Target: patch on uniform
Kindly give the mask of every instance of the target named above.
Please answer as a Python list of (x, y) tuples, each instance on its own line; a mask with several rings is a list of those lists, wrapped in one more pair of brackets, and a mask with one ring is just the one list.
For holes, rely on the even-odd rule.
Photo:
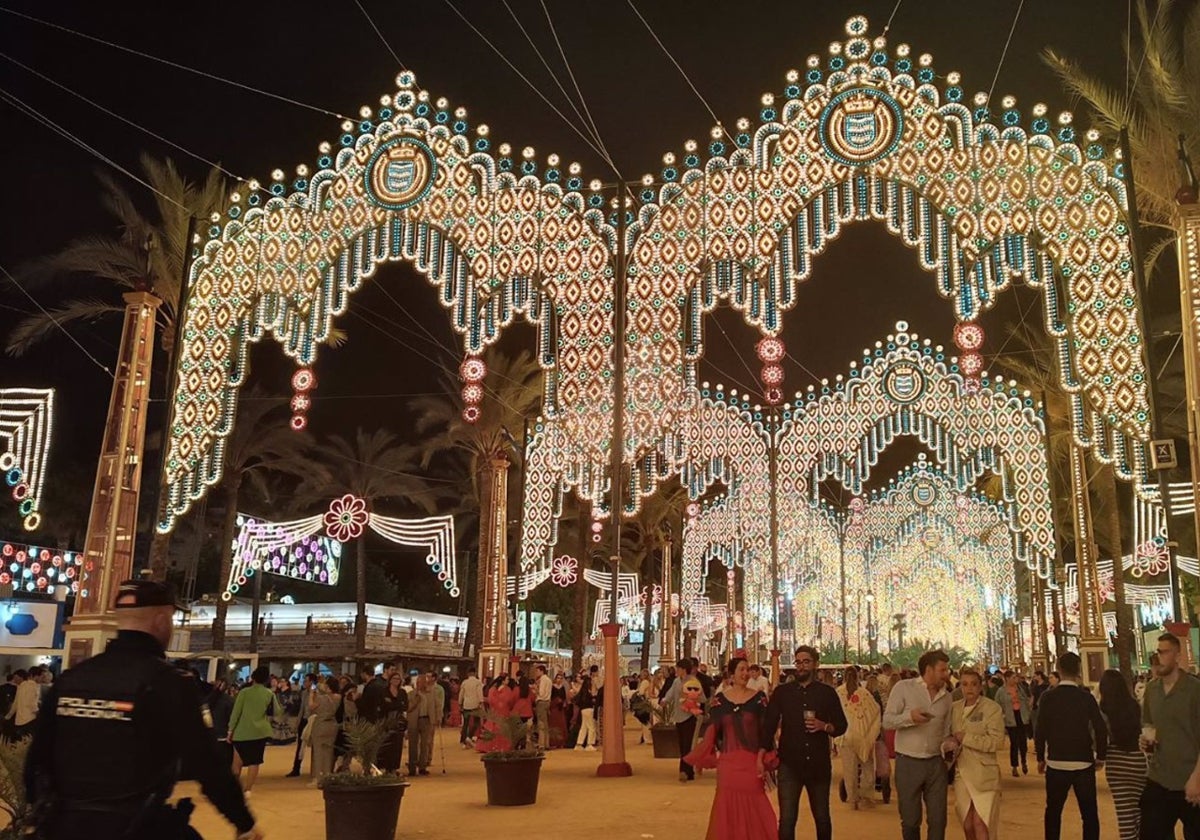
[(207, 704), (201, 704), (201, 717), (207, 729), (212, 729), (214, 725), (211, 712)]
[(102, 720), (111, 720), (131, 722), (135, 703), (124, 700), (115, 700), (99, 698), (87, 698), (64, 696), (59, 696), (56, 708), (56, 715), (62, 717), (69, 717)]

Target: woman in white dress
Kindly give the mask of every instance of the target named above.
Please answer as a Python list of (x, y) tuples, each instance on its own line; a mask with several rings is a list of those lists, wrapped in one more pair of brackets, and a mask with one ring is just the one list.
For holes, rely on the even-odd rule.
[(977, 672), (964, 669), (959, 677), (963, 697), (953, 704), (951, 732), (958, 743), (957, 764), (954, 784), (956, 809), (967, 840), (996, 840), (999, 828), (1000, 772), (997, 755), (1005, 740), (1004, 713), (1000, 706), (983, 695), (982, 679)]

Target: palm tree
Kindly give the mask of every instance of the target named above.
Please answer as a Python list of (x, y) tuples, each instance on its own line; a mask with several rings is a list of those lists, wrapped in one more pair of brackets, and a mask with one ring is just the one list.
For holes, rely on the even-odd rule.
[(1178, 208), (1176, 193), (1183, 186), (1177, 150), (1181, 135), (1192, 160), (1200, 160), (1200, 80), (1200, 6), (1159, 0), (1151, 18), (1150, 3), (1135, 3), (1138, 27), (1130, 33), (1128, 63), (1136, 72), (1136, 82), (1129, 96), (1087, 72), (1082, 66), (1048, 48), (1043, 57), (1071, 94), (1081, 97), (1091, 108), (1096, 127), (1111, 143), (1122, 127), (1127, 126), (1137, 188), (1140, 222), (1154, 231), (1153, 243), (1146, 255), (1147, 277), (1151, 277), (1156, 260), (1174, 239)]
[[(414, 433), (421, 440), (418, 462), (423, 470), (437, 463), (450, 474), (464, 477), (459, 496), (461, 513), (478, 516), (483, 507), (493, 460), (519, 448), (524, 425), (536, 416), (542, 405), (542, 371), (532, 351), (522, 350), (511, 356), (492, 346), (483, 356), (488, 369), (484, 384), (485, 395), (478, 420), (471, 424), (464, 419), (461, 384), (451, 371), (443, 377), (442, 395), (417, 397), (409, 403), (415, 415)], [(480, 536), (474, 602), (470, 617), (467, 645), (478, 648), (482, 637), (483, 595), (481, 569), (489, 536), (481, 532), (486, 518), (480, 516)], [(517, 488), (516, 510), (520, 511), (523, 504)], [(513, 504), (513, 496), (510, 490), (509, 506)]]
[[(237, 517), (245, 483), (249, 483), (260, 499), (271, 499), (268, 479), (282, 475), (305, 478), (320, 470), (309, 454), (315, 442), (309, 433), (292, 431), (287, 421), (289, 402), (286, 397), (269, 395), (256, 386), (251, 386), (243, 394), (239, 402), (237, 421), (226, 443), (223, 477), (214, 494), (223, 513), (221, 532), (219, 588), (227, 585), (232, 563), (232, 548), (237, 532)], [(213, 626), (213, 649), (224, 650), (228, 601), (218, 598)]]
[[(431, 486), (426, 478), (410, 470), (417, 457), (416, 447), (401, 442), (394, 433), (380, 429), (370, 433), (358, 428), (351, 440), (336, 434), (314, 448), (313, 459), (324, 469), (307, 477), (296, 491), (297, 504), (301, 506), (326, 505), (334, 498), (349, 494), (364, 500), (369, 510), (375, 510), (380, 502), (388, 501), (404, 507), (414, 507), (426, 514), (435, 513), (442, 490)], [(363, 537), (355, 541), (356, 597), (357, 601), (356, 634), (356, 653), (364, 654), (366, 642), (366, 599), (367, 555)]]

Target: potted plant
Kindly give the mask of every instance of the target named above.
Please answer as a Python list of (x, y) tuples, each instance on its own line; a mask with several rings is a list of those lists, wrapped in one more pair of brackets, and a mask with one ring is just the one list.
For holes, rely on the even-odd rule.
[(489, 805), (506, 806), (530, 805), (536, 802), (540, 770), (546, 752), (539, 746), (515, 748), (519, 745), (527, 744), (531, 726), (515, 715), (500, 715), (489, 712), (485, 718), (491, 725), (480, 729), (478, 740), (484, 744), (485, 751), (481, 758), (485, 768)]
[(395, 837), (401, 801), (408, 785), (399, 774), (381, 772), (375, 765), (380, 751), (396, 728), (390, 722), (372, 722), (359, 718), (344, 723), (346, 747), (353, 760), (349, 771), (325, 775), (317, 782), (324, 795), (326, 819), (326, 840), (391, 840)]
[(7, 826), (0, 830), (0, 840), (5, 840), (26, 837), (33, 823), (32, 814), (28, 804), (24, 779), (24, 768), (30, 740), (24, 739), (14, 742), (0, 742), (0, 810), (8, 816), (9, 822)]
[(674, 704), (667, 702), (656, 705), (639, 696), (633, 702), (633, 712), (649, 712), (653, 721), (651, 728), (651, 734), (653, 749), (654, 758), (680, 758), (677, 730), (675, 726), (671, 721), (674, 711)]

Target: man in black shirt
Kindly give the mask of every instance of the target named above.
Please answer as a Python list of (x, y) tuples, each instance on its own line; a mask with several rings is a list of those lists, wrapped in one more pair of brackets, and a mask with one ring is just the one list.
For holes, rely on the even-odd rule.
[(1035, 730), (1035, 742), (1039, 773), (1046, 775), (1046, 801), (1044, 828), (1046, 840), (1059, 840), (1061, 828), (1062, 811), (1070, 791), (1074, 789), (1083, 824), (1083, 840), (1099, 840), (1100, 834), (1097, 803), (1096, 770), (1103, 768), (1107, 746), (1108, 730), (1097, 703), (1090, 691), (1080, 685), (1081, 660), (1076, 653), (1066, 652), (1058, 658), (1059, 684), (1041, 694)]
[(773, 745), (778, 728), (782, 722), (778, 753), (781, 764), (778, 779), (778, 793), (780, 813), (779, 840), (794, 840), (802, 788), (807, 788), (818, 840), (832, 840), (832, 828), (829, 801), (831, 778), (830, 739), (844, 734), (848, 726), (836, 689), (815, 679), (819, 658), (817, 651), (808, 645), (795, 650), (796, 679), (780, 686), (772, 694), (765, 717), (765, 746)]

